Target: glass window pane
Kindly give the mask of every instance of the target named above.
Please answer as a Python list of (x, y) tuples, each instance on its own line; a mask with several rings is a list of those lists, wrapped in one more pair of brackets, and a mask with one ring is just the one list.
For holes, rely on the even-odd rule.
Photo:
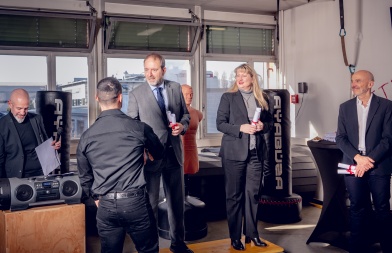
[(9, 96), (12, 90), (18, 88), (23, 88), (29, 93), (30, 99), (30, 106), (29, 111), (35, 112), (36, 108), (35, 100), (37, 91), (47, 90), (47, 65), (45, 56), (26, 56), (4, 55), (0, 55), (0, 72), (1, 70), (0, 79), (0, 116), (7, 113)]
[(259, 75), (260, 77), (259, 81), (261, 88), (266, 89), (276, 89), (278, 88), (277, 81), (276, 64), (272, 62), (255, 62), (254, 65), (255, 70)]
[(71, 120), (72, 122), (71, 139), (76, 138), (80, 138), (81, 134), (88, 128), (88, 72), (87, 57), (56, 57), (56, 82), (57, 90), (72, 93), (72, 101)]
[(261, 29), (238, 27), (214, 26), (208, 25), (206, 30), (207, 36), (207, 53), (222, 54), (256, 55), (274, 55), (274, 29)]
[[(123, 104), (121, 110), (125, 113), (127, 113), (128, 101), (128, 93), (133, 89), (141, 84), (145, 82), (144, 73), (144, 64), (143, 66), (144, 59), (136, 59), (114, 58), (107, 58), (107, 76), (115, 77), (119, 80), (122, 85), (123, 89)], [(189, 60), (180, 60), (166, 59), (166, 73), (164, 77), (165, 79), (177, 82), (181, 84), (190, 84), (190, 64)]]
[(0, 46), (14, 47), (16, 46), (20, 47), (63, 48), (75, 48), (88, 49), (91, 41), (90, 37), (91, 29), (93, 29), (92, 17), (88, 16), (79, 18), (75, 17), (61, 17), (39, 16), (35, 13), (28, 14), (24, 13), (24, 14), (17, 12), (13, 15), (12, 12), (9, 14), (0, 14), (0, 30), (2, 31), (0, 34)]
[(229, 87), (233, 84), (235, 80), (235, 76), (234, 69), (245, 62), (237, 62), (215, 61), (206, 61), (206, 99), (207, 97), (206, 106), (206, 110), (207, 134), (212, 133), (220, 133), (216, 128), (216, 119), (217, 111), (220, 101), (222, 94), (227, 91)]
[(143, 23), (127, 21), (119, 21), (112, 18), (106, 18), (110, 25), (110, 34), (106, 34), (106, 36), (110, 36), (108, 45), (106, 46), (108, 49), (119, 50), (132, 50), (155, 51), (187, 52), (191, 52), (193, 44), (194, 43), (198, 28), (197, 26), (192, 26), (184, 22), (181, 24), (165, 24), (161, 22), (157, 23)]

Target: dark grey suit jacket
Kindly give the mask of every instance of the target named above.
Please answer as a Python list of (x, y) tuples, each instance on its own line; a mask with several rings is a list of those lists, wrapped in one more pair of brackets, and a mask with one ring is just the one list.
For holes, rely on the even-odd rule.
[[(0, 178), (3, 177), (7, 178), (16, 177), (21, 178), (23, 174), (23, 169), (25, 157), (23, 151), (23, 147), (16, 128), (12, 119), (10, 113), (0, 118)], [(27, 113), (30, 120), (38, 145), (42, 143), (48, 139), (44, 126), (42, 117), (40, 115), (32, 113)]]
[[(248, 124), (250, 123), (247, 110), (240, 91), (236, 92), (228, 92), (223, 94), (218, 108), (216, 121), (217, 129), (224, 134), (222, 140), (219, 156), (225, 159), (240, 161), (244, 161), (248, 158), (249, 144), (249, 134), (245, 134), (239, 131), (242, 124)], [(256, 138), (256, 149), (259, 160), (262, 161), (268, 158), (268, 154), (264, 136), (271, 128), (273, 121), (271, 113), (267, 110), (262, 110), (260, 117), (260, 121), (262, 121), (264, 125), (263, 130), (255, 134)], [(259, 108), (260, 105), (256, 104)]]
[[(170, 129), (163, 119), (166, 115), (163, 116), (155, 97), (148, 83), (144, 83), (133, 90), (129, 93), (128, 116), (146, 123), (153, 128), (154, 133), (158, 136), (162, 144), (166, 144), (169, 137), (175, 153), (177, 161), (180, 165), (183, 165), (183, 159), (182, 144), (180, 136), (173, 136)], [(169, 101), (167, 110), (169, 110), (176, 115), (176, 122), (180, 123), (184, 126), (184, 130), (181, 134), (185, 134), (189, 124), (190, 116), (184, 100), (180, 84), (172, 81), (164, 80), (165, 87)], [(144, 168), (148, 170), (156, 167), (157, 164), (148, 162)]]
[[(371, 174), (378, 175), (382, 175), (391, 174), (392, 170), (392, 154), (391, 150), (392, 144), (392, 101), (377, 96), (373, 94), (373, 97), (370, 105), (366, 127), (366, 137), (365, 135), (366, 151), (367, 155), (375, 161), (375, 168), (370, 171)], [(343, 152), (343, 158), (342, 162), (348, 164), (354, 164), (354, 156), (358, 154), (359, 134), (357, 107), (356, 102), (358, 98), (353, 98), (340, 105), (338, 121), (338, 126), (336, 139), (337, 145)]]

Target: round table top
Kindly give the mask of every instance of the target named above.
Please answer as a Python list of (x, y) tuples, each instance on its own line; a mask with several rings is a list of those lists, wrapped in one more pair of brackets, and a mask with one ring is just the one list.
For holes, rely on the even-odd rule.
[(322, 140), (318, 141), (308, 140), (307, 143), (308, 147), (313, 148), (317, 148), (334, 149), (339, 149), (336, 144), (336, 142), (326, 141), (328, 140)]

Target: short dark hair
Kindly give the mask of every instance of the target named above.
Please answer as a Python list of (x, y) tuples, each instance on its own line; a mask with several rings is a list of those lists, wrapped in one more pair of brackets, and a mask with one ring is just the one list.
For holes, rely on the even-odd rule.
[(97, 93), (98, 101), (101, 103), (107, 104), (111, 104), (116, 102), (119, 95), (122, 94), (122, 87), (120, 83), (116, 78), (112, 77), (106, 77), (98, 82), (97, 87)]
[(161, 63), (161, 68), (163, 69), (165, 66), (165, 58), (161, 55), (157, 53), (153, 53), (155, 52), (149, 54), (145, 57), (144, 62), (148, 59), (151, 58), (155, 60), (158, 59)]

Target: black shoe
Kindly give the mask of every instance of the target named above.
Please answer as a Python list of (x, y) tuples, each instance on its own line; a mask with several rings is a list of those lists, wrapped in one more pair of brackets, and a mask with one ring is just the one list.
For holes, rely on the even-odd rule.
[(251, 242), (252, 240), (254, 244), (254, 245), (260, 247), (266, 247), (267, 245), (266, 243), (262, 241), (259, 237), (251, 238), (247, 236), (245, 238), (245, 243), (247, 244)]
[(231, 243), (232, 247), (236, 250), (245, 250), (245, 249), (241, 241), (242, 240), (233, 240), (232, 238)]
[(192, 250), (187, 247), (185, 243), (183, 243), (179, 245), (171, 244), (170, 247), (170, 251), (174, 253), (195, 253)]

